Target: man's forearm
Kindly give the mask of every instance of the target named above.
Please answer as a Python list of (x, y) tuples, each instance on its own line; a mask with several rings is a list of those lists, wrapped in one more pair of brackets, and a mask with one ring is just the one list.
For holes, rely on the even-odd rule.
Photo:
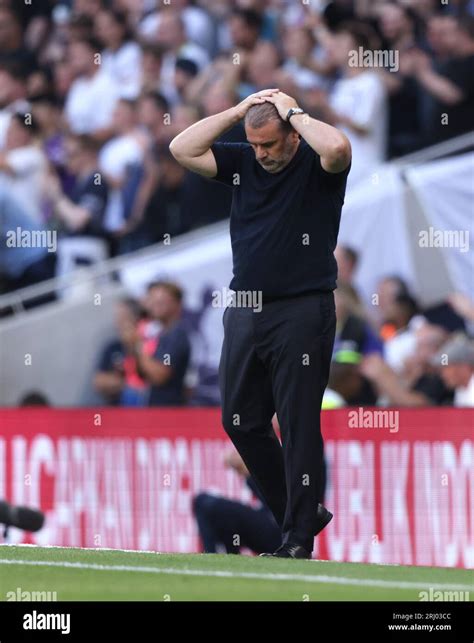
[(346, 168), (350, 161), (350, 144), (346, 136), (336, 128), (323, 122), (310, 117), (306, 114), (296, 114), (291, 119), (291, 125), (317, 153), (324, 161), (330, 171), (341, 171)]
[(209, 149), (216, 139), (238, 122), (240, 118), (234, 107), (229, 109), (199, 121), (186, 129), (175, 137), (170, 145), (170, 149), (175, 157), (182, 155), (183, 156), (194, 158), (201, 156)]
[(463, 94), (460, 88), (448, 78), (437, 73), (431, 69), (427, 69), (418, 75), (418, 79), (425, 89), (437, 98), (441, 103), (449, 105), (457, 105), (463, 98)]
[(291, 118), (291, 125), (322, 158), (332, 154), (337, 149), (347, 146), (347, 137), (335, 127), (311, 117), (305, 114), (295, 115)]

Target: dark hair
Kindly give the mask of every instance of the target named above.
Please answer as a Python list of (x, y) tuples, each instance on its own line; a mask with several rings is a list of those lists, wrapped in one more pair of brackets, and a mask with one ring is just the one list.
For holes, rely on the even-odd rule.
[(419, 307), (415, 299), (409, 294), (398, 294), (395, 298), (395, 303), (400, 306), (412, 317), (419, 312)]
[(99, 39), (92, 35), (88, 35), (88, 36), (77, 38), (71, 41), (71, 44), (83, 44), (95, 53), (99, 53), (103, 48), (102, 44)]
[(396, 296), (409, 295), (409, 289), (407, 284), (402, 278), (397, 275), (389, 275), (385, 277), (380, 281), (392, 281), (396, 283), (398, 287), (397, 294)]
[(142, 309), (138, 301), (131, 297), (124, 297), (118, 300), (118, 304), (127, 307), (136, 319), (140, 319), (142, 316)]
[[(14, 120), (33, 136), (38, 135), (40, 129), (36, 120), (31, 113), (27, 112), (16, 112), (11, 116), (11, 120)], [(29, 122), (26, 122), (26, 118), (28, 118)]]
[(19, 402), (19, 407), (34, 406), (51, 406), (46, 396), (42, 393), (38, 391), (30, 391), (23, 396)]
[(194, 77), (199, 73), (199, 69), (196, 63), (192, 60), (184, 58), (180, 58), (176, 60), (175, 68), (180, 70)]
[(124, 97), (123, 96), (118, 99), (118, 103), (121, 103), (133, 110), (136, 109), (137, 101), (136, 99)]
[(67, 137), (68, 139), (78, 143), (81, 149), (82, 150), (90, 153), (96, 155), (99, 151), (101, 147), (101, 143), (93, 137), (89, 135), (85, 134), (69, 134)]
[(151, 54), (155, 59), (161, 60), (165, 52), (164, 48), (160, 45), (156, 43), (146, 42), (140, 45), (143, 54)]
[(45, 103), (51, 107), (61, 109), (62, 107), (62, 101), (57, 95), (52, 92), (43, 92), (45, 93), (36, 94), (29, 97), (28, 101), (33, 105), (41, 103)]
[(123, 30), (123, 42), (131, 40), (133, 35), (128, 23), (127, 14), (123, 11), (110, 6), (108, 7), (103, 7), (101, 10), (102, 13), (106, 13), (110, 15), (113, 19)]
[(289, 134), (293, 129), (290, 123), (283, 121), (278, 112), (277, 108), (271, 103), (265, 102), (256, 105), (252, 105), (247, 112), (244, 120), (245, 124), (253, 128), (258, 129), (262, 127), (271, 121), (278, 121), (278, 122), (283, 133)]
[(93, 29), (94, 23), (92, 19), (89, 15), (83, 14), (73, 14), (69, 22), (69, 28), (72, 29), (76, 28), (83, 29), (85, 33), (90, 33)]
[(183, 298), (183, 291), (180, 286), (173, 282), (164, 280), (157, 280), (149, 284), (147, 290), (149, 293), (152, 289), (159, 288), (163, 288), (167, 290), (175, 299), (179, 303), (181, 303)]
[(262, 16), (256, 11), (251, 9), (245, 9), (237, 8), (232, 11), (232, 17), (237, 17), (241, 19), (245, 23), (247, 27), (255, 30), (260, 32), (262, 28), (263, 22)]
[(166, 99), (164, 95), (157, 91), (147, 91), (142, 93), (140, 97), (141, 100), (145, 99), (152, 100), (157, 108), (165, 112), (168, 112), (170, 107), (168, 100)]
[(336, 28), (335, 33), (349, 33), (354, 40), (357, 47), (362, 47), (363, 50), (369, 50), (374, 48), (380, 44), (379, 39), (374, 29), (369, 24), (356, 21), (345, 21)]

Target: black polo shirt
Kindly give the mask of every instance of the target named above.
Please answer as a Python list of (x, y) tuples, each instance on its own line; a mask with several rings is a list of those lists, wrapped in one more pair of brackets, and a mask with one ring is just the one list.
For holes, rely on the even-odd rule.
[(288, 297), (314, 291), (330, 291), (336, 287), (337, 265), (333, 254), (336, 244), (349, 167), (339, 174), (328, 173), (321, 167), (320, 156), (302, 139), (291, 162), (282, 171), (273, 174), (266, 171), (256, 160), (254, 151), (249, 143), (216, 143), (210, 146), (216, 160), (218, 172), (215, 179), (233, 188), (230, 228), (233, 256), (233, 276), (230, 289), (260, 291), (266, 299)]

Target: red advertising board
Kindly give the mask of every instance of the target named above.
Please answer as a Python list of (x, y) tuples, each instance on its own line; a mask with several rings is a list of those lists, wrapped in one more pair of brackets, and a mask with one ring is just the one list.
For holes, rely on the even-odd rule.
[[(250, 492), (237, 475), (223, 466), (224, 456), (232, 447), (221, 427), (219, 409), (154, 410), (110, 409), (53, 410), (47, 409), (0, 409), (0, 497), (15, 504), (39, 507), (47, 514), (46, 526), (38, 533), (29, 535), (11, 529), (11, 542), (29, 542), (44, 545), (103, 547), (186, 552), (199, 551), (199, 540), (191, 509), (192, 496), (204, 490), (251, 502)], [(325, 504), (334, 512), (334, 520), (316, 541), (315, 556), (322, 559), (473, 568), (474, 564), (474, 411), (435, 408), (431, 409), (347, 409), (324, 412), (323, 421), (329, 477)]]

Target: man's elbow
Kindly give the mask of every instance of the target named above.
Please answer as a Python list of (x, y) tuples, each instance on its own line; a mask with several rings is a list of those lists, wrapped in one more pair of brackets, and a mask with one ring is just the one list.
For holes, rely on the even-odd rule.
[(352, 152), (350, 143), (348, 138), (343, 135), (332, 147), (330, 153), (326, 155), (325, 162), (325, 168), (328, 171), (337, 173), (342, 171), (348, 167), (351, 161)]
[(352, 154), (351, 145), (349, 140), (344, 134), (340, 140), (335, 144), (334, 151), (334, 162), (345, 165), (345, 168), (350, 163)]
[(176, 137), (170, 142), (169, 146), (169, 150), (172, 155), (175, 159), (176, 161), (181, 162), (181, 161), (184, 157), (183, 156), (182, 149), (180, 149), (180, 144), (176, 142), (177, 137)]

